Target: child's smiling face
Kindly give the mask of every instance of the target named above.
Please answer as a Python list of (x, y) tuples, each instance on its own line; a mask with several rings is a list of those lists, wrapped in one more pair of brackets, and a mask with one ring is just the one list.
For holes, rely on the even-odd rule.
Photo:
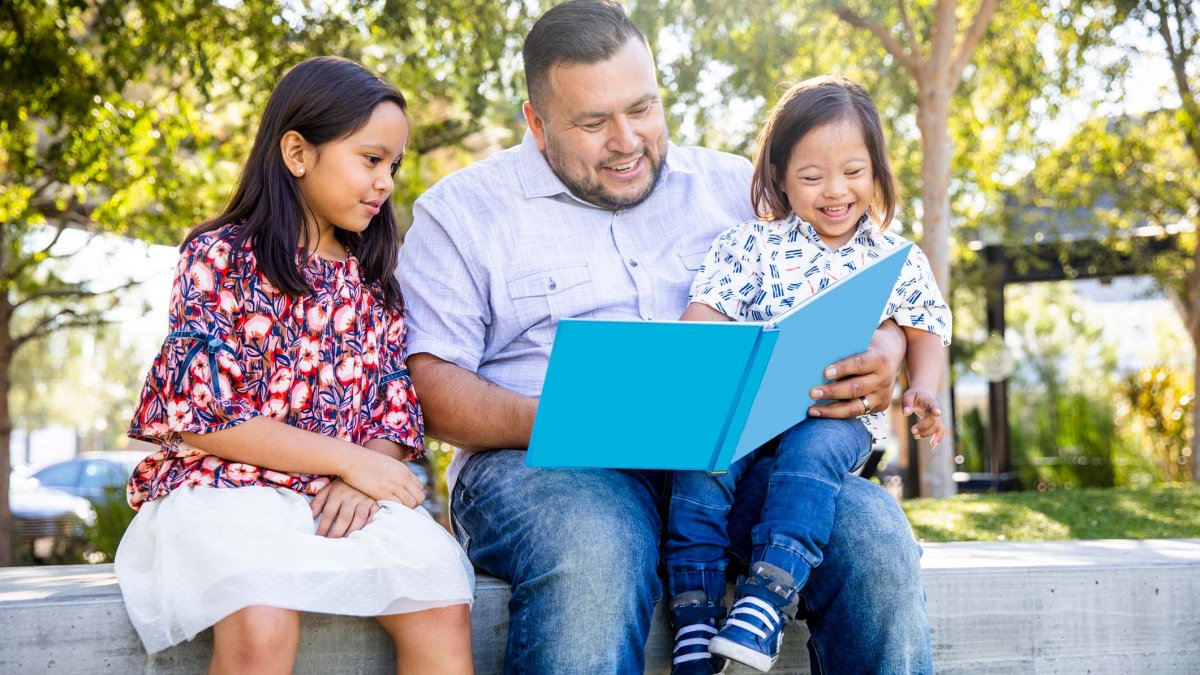
[(390, 101), (384, 101), (377, 106), (364, 126), (346, 137), (326, 143), (306, 154), (306, 171), (298, 181), (305, 201), (311, 210), (309, 228), (311, 245), (317, 245), (317, 253), (326, 257), (344, 258), (344, 251), (333, 237), (333, 228), (363, 233), (381, 209), (390, 208), (387, 202), (394, 188), (394, 174), (403, 155), (408, 138), (408, 124), (401, 107)]
[(857, 120), (846, 118), (813, 128), (792, 149), (782, 185), (791, 209), (802, 219), (812, 225), (826, 246), (836, 249), (848, 242), (855, 234), (858, 222), (875, 198), (875, 176), (863, 131)]

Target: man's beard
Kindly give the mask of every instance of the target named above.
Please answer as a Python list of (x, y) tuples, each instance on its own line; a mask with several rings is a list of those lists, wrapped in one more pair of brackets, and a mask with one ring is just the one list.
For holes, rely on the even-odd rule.
[[(651, 179), (640, 193), (627, 197), (618, 196), (605, 187), (598, 179), (593, 180), (588, 176), (577, 177), (570, 174), (559, 160), (559, 154), (553, 141), (547, 135), (546, 158), (553, 172), (574, 195), (580, 199), (605, 209), (614, 211), (632, 208), (646, 200), (655, 188), (665, 165), (667, 149), (665, 145), (656, 162), (647, 151), (641, 156), (651, 164)], [(618, 161), (608, 161), (609, 165), (621, 163)]]

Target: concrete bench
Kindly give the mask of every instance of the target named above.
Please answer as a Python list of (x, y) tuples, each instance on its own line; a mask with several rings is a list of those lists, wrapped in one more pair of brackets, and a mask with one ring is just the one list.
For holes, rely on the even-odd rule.
[[(931, 619), (935, 664), (939, 673), (1200, 673), (1200, 539), (1026, 543), (927, 544), (923, 567)], [(128, 620), (109, 565), (0, 569), (0, 673), (204, 673), (211, 649), (211, 630), (192, 641), (152, 656), (146, 655)], [(305, 617), (297, 673), (392, 673), (391, 641), (373, 621), (311, 614)], [(474, 644), (478, 673), (499, 673), (507, 624), (508, 585), (489, 577), (479, 578), (474, 613)], [(661, 602), (647, 650), (648, 672), (665, 674), (669, 669), (670, 641)], [(808, 672), (805, 627), (789, 628), (786, 651), (773, 673)]]

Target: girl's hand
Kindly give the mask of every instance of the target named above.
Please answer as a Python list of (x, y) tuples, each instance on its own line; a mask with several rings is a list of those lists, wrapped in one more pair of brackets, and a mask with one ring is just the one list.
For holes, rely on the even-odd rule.
[(341, 538), (361, 529), (370, 521), (379, 509), (377, 501), (360, 491), (352, 487), (339, 478), (332, 481), (315, 495), (311, 503), (313, 518), (320, 518), (316, 532), (318, 535), (333, 538)]
[(355, 461), (353, 467), (340, 477), (346, 483), (376, 500), (390, 500), (399, 502), (410, 508), (414, 508), (424, 502), (425, 495), (422, 483), (410, 469), (402, 461), (368, 450)]
[(903, 412), (907, 415), (915, 413), (920, 420), (911, 428), (914, 438), (930, 437), (930, 447), (935, 448), (945, 432), (941, 417), (941, 412), (934, 394), (928, 390), (917, 388), (909, 388), (903, 398)]

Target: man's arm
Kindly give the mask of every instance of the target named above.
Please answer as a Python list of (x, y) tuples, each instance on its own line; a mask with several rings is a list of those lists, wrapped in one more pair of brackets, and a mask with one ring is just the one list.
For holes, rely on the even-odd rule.
[(809, 394), (814, 400), (833, 399), (838, 402), (809, 408), (809, 414), (816, 417), (849, 418), (864, 414), (863, 406), (858, 397), (867, 396), (870, 410), (883, 410), (891, 401), (895, 379), (906, 353), (906, 342), (902, 329), (893, 321), (888, 319), (876, 330), (867, 351), (839, 361), (826, 369), (825, 376), (837, 381), (814, 388)]
[(537, 409), (537, 400), (500, 387), (459, 366), (427, 353), (415, 353), (408, 357), (407, 364), (414, 387), (423, 408), (428, 435), (460, 447), (476, 450), (507, 448), (527, 448)]

